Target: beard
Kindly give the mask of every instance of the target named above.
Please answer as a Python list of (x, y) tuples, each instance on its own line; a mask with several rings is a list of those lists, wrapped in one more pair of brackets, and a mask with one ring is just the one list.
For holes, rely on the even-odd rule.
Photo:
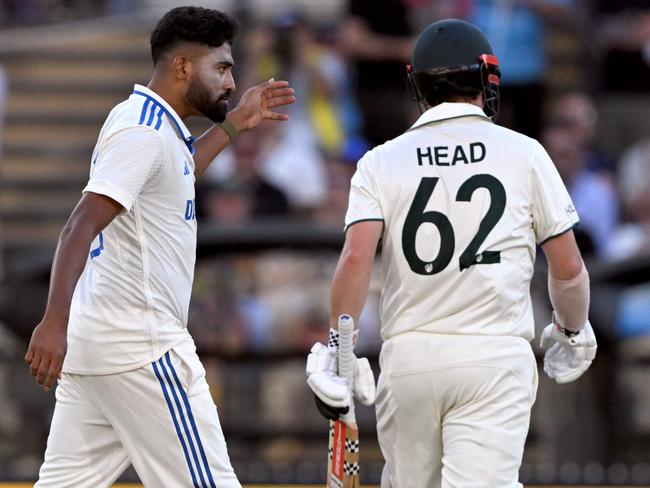
[(209, 89), (196, 77), (192, 77), (187, 88), (186, 97), (187, 101), (199, 112), (213, 122), (219, 123), (224, 121), (228, 110), (228, 99), (231, 92), (228, 91), (216, 98), (212, 96)]

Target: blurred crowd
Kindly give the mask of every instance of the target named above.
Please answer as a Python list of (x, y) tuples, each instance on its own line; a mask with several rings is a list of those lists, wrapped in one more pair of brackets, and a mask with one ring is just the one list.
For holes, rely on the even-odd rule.
[[(296, 91), (297, 103), (288, 110), (290, 120), (283, 124), (265, 123), (252, 133), (242, 133), (197, 183), (197, 210), (201, 225), (220, 224), (240, 226), (300, 219), (342, 231), (349, 183), (357, 161), (368, 149), (404, 132), (418, 117), (417, 105), (408, 97), (404, 78), (412, 46), (418, 31), (436, 18), (459, 17), (477, 24), (485, 32), (502, 64), (500, 123), (540, 140), (555, 162), (582, 220), (576, 231), (583, 254), (594, 262), (620, 262), (650, 255), (650, 99), (650, 5), (647, 0), (349, 0), (340, 18), (321, 20), (297, 8), (278, 8), (269, 19), (259, 20), (244, 9), (235, 12), (243, 28), (233, 47), (238, 90), (272, 78), (289, 80)], [(314, 341), (325, 339), (328, 320), (329, 280), (337, 260), (333, 253), (272, 251), (256, 254), (236, 254), (198, 262), (189, 323), (199, 349), (228, 356), (306, 351)], [(595, 328), (613, 340), (650, 339), (650, 283), (606, 290), (613, 303), (605, 315), (593, 318)], [(376, 273), (361, 321), (360, 352), (377, 353), (380, 344), (378, 309), (379, 286)], [(40, 5), (48, 2), (4, 0), (0, 12), (21, 16), (26, 4)], [(274, 422), (291, 424), (290, 409), (277, 404), (265, 413)], [(282, 384), (299, 398), (305, 395), (301, 374)], [(544, 326), (549, 310), (544, 298), (535, 304)], [(118, 11), (125, 2), (99, 2)], [(207, 362), (208, 375), (218, 374), (218, 365)], [(3, 77), (0, 69), (0, 116), (3, 104)], [(276, 391), (268, 391), (269, 398), (278, 396)]]
[(0, 26), (11, 27), (45, 24), (95, 17), (99, 15), (113, 15), (128, 14), (139, 7), (143, 0), (0, 0)]
[[(650, 26), (650, 6), (639, 0), (576, 2), (569, 0), (475, 0), (453, 1), (411, 0), (350, 0), (345, 16), (336, 23), (314, 19), (298, 9), (279, 9), (272, 18), (259, 23), (242, 16), (242, 36), (235, 45), (237, 83), (241, 88), (275, 77), (291, 80), (299, 100), (291, 109), (288, 124), (265, 124), (256, 133), (243, 134), (212, 166), (198, 187), (201, 221), (237, 225), (262, 219), (298, 218), (341, 228), (346, 207), (349, 181), (359, 157), (370, 148), (404, 132), (419, 114), (406, 93), (404, 76), (415, 35), (423, 26), (440, 17), (464, 18), (479, 25), (489, 37), (502, 66), (500, 123), (540, 140), (551, 155), (570, 192), (582, 221), (576, 232), (584, 256), (602, 261), (617, 261), (647, 254), (650, 246), (650, 198), (645, 190), (650, 180)], [(252, 269), (266, 268), (265, 258), (241, 256), (254, 264), (225, 272), (215, 266), (215, 286), (206, 287), (209, 306), (235, 306), (230, 298), (211, 302), (215, 288), (246, 303), (239, 321), (250, 336), (243, 347), (259, 345), (260, 329), (280, 331), (286, 322), (282, 312), (260, 294), (265, 285)], [(623, 291), (614, 323), (606, 325), (622, 336), (650, 333), (650, 291), (643, 286)], [(300, 343), (298, 329), (311, 339), (311, 321), (318, 317), (316, 330), (327, 322), (327, 310), (320, 310), (327, 301), (326, 285), (305, 317), (311, 317), (290, 335)], [(276, 303), (291, 303), (302, 286), (289, 279), (285, 297)], [(305, 283), (332, 275), (320, 272), (317, 260), (310, 260), (313, 273)], [(305, 264), (289, 260), (281, 269), (280, 276), (296, 265), (296, 276)], [(201, 283), (198, 279), (195, 306), (204, 307)], [(274, 349), (286, 343), (277, 338), (264, 343)], [(570, 65), (573, 75), (563, 78), (563, 67)], [(577, 46), (572, 52), (562, 48), (562, 43)], [(279, 284), (271, 287), (276, 296), (283, 287)], [(265, 278), (270, 271), (258, 271)]]

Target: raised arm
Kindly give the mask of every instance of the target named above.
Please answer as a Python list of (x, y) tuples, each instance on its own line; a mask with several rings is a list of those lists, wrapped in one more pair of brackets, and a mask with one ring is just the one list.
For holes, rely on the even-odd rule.
[(239, 132), (255, 128), (264, 120), (288, 121), (288, 115), (273, 110), (294, 103), (295, 99), (293, 90), (286, 81), (276, 81), (272, 80), (248, 89), (243, 95), (236, 108), (229, 112), (223, 124), (215, 124), (195, 141), (195, 152), (194, 156), (196, 177), (201, 175), (214, 159), (227, 145), (231, 143)]

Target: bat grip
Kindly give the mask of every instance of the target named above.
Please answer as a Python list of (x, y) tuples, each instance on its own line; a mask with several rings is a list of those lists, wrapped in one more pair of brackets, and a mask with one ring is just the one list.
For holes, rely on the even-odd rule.
[[(347, 380), (349, 386), (352, 390), (353, 385), (355, 356), (353, 351), (354, 347), (353, 341), (354, 327), (354, 321), (350, 315), (344, 314), (339, 317), (338, 325), (339, 335), (339, 352), (338, 356), (339, 366), (339, 375)], [(352, 400), (351, 405), (351, 412), (353, 412), (354, 406)]]

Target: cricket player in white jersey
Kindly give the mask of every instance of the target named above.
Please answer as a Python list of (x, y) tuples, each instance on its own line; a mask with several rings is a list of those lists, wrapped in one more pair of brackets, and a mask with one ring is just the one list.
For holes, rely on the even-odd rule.
[[(216, 411), (195, 346), (186, 326), (194, 270), (196, 239), (194, 179), (240, 131), (253, 128), (265, 119), (285, 120), (287, 116), (271, 110), (295, 101), (287, 82), (270, 80), (245, 92), (238, 106), (226, 116), (228, 95), (235, 89), (231, 45), (238, 29), (234, 20), (220, 11), (184, 6), (167, 12), (150, 36), (154, 70), (149, 86), (136, 85), (130, 97), (113, 109), (102, 128), (92, 158), (89, 182), (62, 232), (54, 259), (49, 297), (44, 317), (35, 329), (25, 358), (37, 382), (48, 390), (58, 377), (57, 400), (44, 460), (36, 487), (108, 488), (131, 462), (146, 487), (240, 487), (230, 462)], [(195, 142), (182, 120), (191, 115), (202, 115), (217, 123)]]
[[(499, 64), (482, 32), (470, 23), (452, 19), (433, 23), (423, 31), (416, 42), (409, 79), (414, 97), (428, 108), (406, 133), (368, 152), (359, 162), (351, 183), (344, 247), (332, 282), (331, 299), (332, 327), (342, 312), (358, 318), (367, 294), (376, 248), (381, 242), (383, 282), (381, 301), (382, 344), (376, 406), (378, 437), (386, 463), (382, 477), (382, 488), (518, 488), (518, 474), (537, 386), (536, 362), (530, 344), (535, 332), (529, 291), (537, 245), (541, 245), (549, 264), (549, 294), (554, 310), (553, 322), (544, 329), (542, 340), (545, 373), (560, 383), (576, 380), (589, 366), (596, 354), (596, 341), (588, 319), (589, 285), (587, 272), (575, 242), (572, 227), (578, 223), (576, 211), (552, 161), (537, 141), (492, 123), (498, 107)], [(330, 362), (313, 356), (335, 357), (336, 347), (317, 346), (312, 349), (310, 381), (322, 411), (336, 412), (346, 408), (350, 395), (342, 394)], [(370, 391), (367, 379), (353, 390)]]

